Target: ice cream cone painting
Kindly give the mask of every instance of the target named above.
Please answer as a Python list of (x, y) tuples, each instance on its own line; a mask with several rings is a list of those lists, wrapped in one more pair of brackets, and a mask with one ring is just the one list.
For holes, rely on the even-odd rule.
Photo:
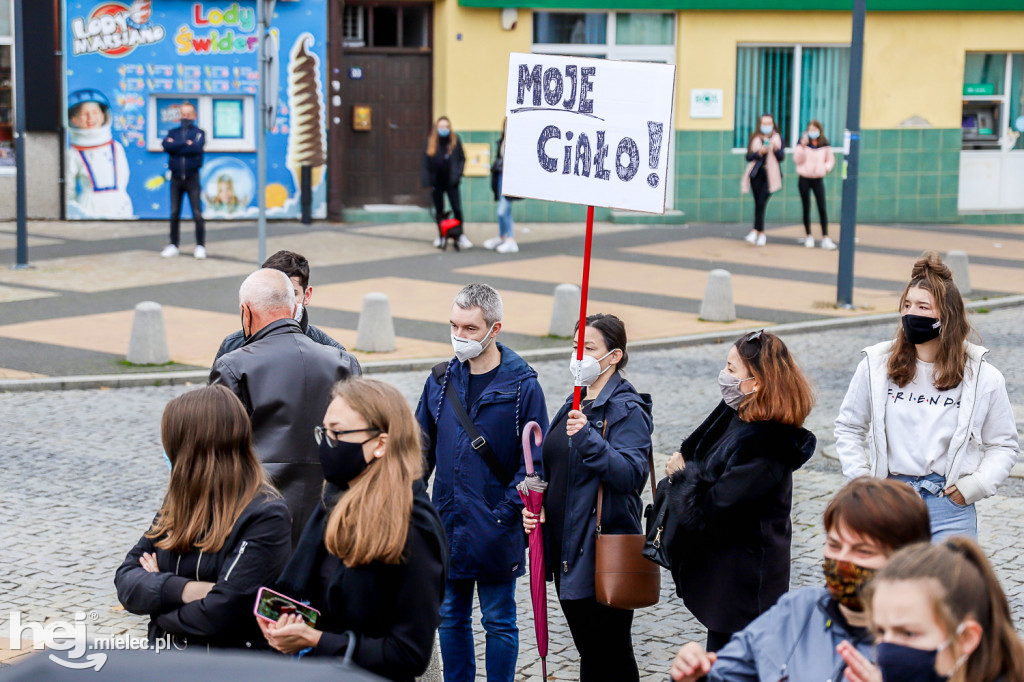
[(311, 33), (301, 33), (291, 49), (288, 67), (288, 99), (290, 119), (287, 147), (287, 167), (293, 176), (296, 189), (300, 187), (301, 167), (311, 166), (311, 187), (315, 188), (323, 181), (326, 159), (325, 107), (320, 76), (320, 61), (318, 56), (309, 49), (314, 39)]

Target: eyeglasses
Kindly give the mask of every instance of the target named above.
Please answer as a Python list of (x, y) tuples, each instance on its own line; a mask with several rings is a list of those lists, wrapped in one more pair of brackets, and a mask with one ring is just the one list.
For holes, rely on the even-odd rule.
[(346, 430), (334, 430), (319, 426), (314, 427), (314, 435), (317, 445), (320, 445), (325, 438), (331, 447), (337, 447), (340, 437), (344, 435), (363, 432), (370, 433), (380, 433), (382, 429), (369, 428)]
[[(763, 337), (764, 329), (760, 329), (760, 330), (750, 333), (742, 342), (739, 349), (740, 356), (745, 360), (749, 360), (757, 357), (760, 353), (763, 346)], [(757, 347), (751, 352), (744, 352), (743, 347), (748, 344), (753, 344)]]

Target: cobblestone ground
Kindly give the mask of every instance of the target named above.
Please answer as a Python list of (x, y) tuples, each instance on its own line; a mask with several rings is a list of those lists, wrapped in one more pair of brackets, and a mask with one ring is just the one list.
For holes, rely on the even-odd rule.
[[(70, 620), (77, 610), (96, 613), (90, 634), (145, 634), (144, 620), (119, 609), (112, 583), (113, 572), (153, 517), (166, 483), (167, 470), (160, 452), (159, 422), (163, 405), (187, 387), (156, 387), (136, 389), (0, 394), (0, 619), (0, 636), (7, 636), (9, 610), (21, 610), (25, 621)], [(829, 498), (843, 483), (837, 463), (820, 455), (832, 449), (831, 425), (863, 346), (890, 336), (892, 323), (851, 330), (795, 334), (786, 340), (816, 385), (819, 402), (807, 425), (819, 438), (819, 453), (795, 478), (792, 585), (820, 584), (821, 514)], [(706, 345), (633, 354), (627, 374), (638, 387), (654, 395), (658, 468), (683, 437), (702, 420), (718, 400), (717, 375), (728, 349), (727, 345)], [(1024, 531), (1024, 498), (1019, 480), (1007, 484), (999, 495), (978, 504), (981, 539), (1002, 580), (1017, 619), (1024, 617), (1024, 575), (1020, 570)], [(671, 579), (665, 574), (661, 604), (637, 613), (632, 634), (643, 679), (664, 680), (668, 664), (681, 641), (703, 637), (703, 631), (671, 591)], [(1024, 308), (1017, 307), (974, 316), (985, 345), (993, 349), (989, 358), (1005, 375), (1019, 425), (1024, 421), (1024, 348), (1021, 344)], [(549, 590), (551, 644), (548, 666), (551, 679), (577, 679), (576, 654), (553, 592)], [(527, 580), (522, 580), (517, 591), (521, 634), (518, 680), (540, 680)], [(568, 352), (564, 360), (536, 363), (553, 414), (569, 389)], [(385, 374), (412, 402), (418, 398), (425, 372)], [(482, 663), (484, 638), (478, 637), (478, 655)]]

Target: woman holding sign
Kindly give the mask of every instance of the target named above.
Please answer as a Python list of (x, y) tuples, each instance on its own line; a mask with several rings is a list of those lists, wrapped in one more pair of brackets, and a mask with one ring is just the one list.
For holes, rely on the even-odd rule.
[(574, 410), (571, 395), (550, 424), (543, 446), (544, 466), (549, 485), (540, 517), (523, 508), (524, 528), (530, 534), (539, 522), (544, 523), (545, 556), (549, 579), (553, 575), (559, 600), (580, 658), (580, 682), (639, 680), (631, 636), (633, 611), (609, 607), (597, 601), (595, 588), (596, 528), (607, 534), (641, 534), (641, 494), (648, 476), (653, 426), (650, 395), (640, 393), (620, 374), (627, 364), (626, 331), (622, 321), (613, 315), (597, 314), (586, 317), (583, 363), (577, 363), (574, 351), (569, 368), (585, 388), (580, 410)]
[[(444, 215), (444, 198), (447, 194), (453, 217), (464, 226), (459, 186), (463, 175), (466, 159), (460, 139), (453, 129), (450, 120), (443, 115), (437, 121), (429, 136), (422, 164), (421, 178), (424, 186), (431, 188), (435, 211), (435, 218), (439, 225)], [(462, 233), (458, 239), (459, 249), (470, 249), (473, 243)], [(434, 247), (441, 247), (444, 241), (440, 234), (434, 241)]]
[(438, 626), (447, 569), (447, 546), (441, 522), (426, 493), (419, 427), (404, 397), (396, 388), (378, 380), (359, 378), (337, 383), (322, 424), (315, 433), (325, 480), (324, 502), (312, 513), (291, 559), (275, 588), (289, 597), (307, 600), (320, 614), (312, 627), (298, 614), (282, 615), (277, 622), (258, 621), (271, 647), (283, 653), (316, 656), (344, 656), (352, 650), (354, 663), (387, 679), (411, 682), (428, 667)]
[(785, 156), (781, 137), (772, 114), (766, 113), (760, 117), (758, 127), (749, 139), (746, 157), (748, 162), (741, 180), (741, 190), (745, 193), (749, 191), (753, 192), (755, 209), (753, 230), (744, 238), (748, 242), (762, 247), (767, 243), (764, 228), (764, 218), (767, 204), (771, 195), (782, 188), (781, 164)]

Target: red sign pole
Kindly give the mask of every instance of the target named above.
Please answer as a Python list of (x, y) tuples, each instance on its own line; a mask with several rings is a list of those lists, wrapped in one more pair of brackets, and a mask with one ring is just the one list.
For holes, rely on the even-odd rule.
[[(588, 205), (582, 280), (581, 291), (580, 314), (576, 356), (578, 361), (582, 362), (584, 350), (589, 280), (594, 213), (594, 207)], [(580, 408), (582, 387), (577, 384), (574, 388), (573, 409), (578, 411)]]

